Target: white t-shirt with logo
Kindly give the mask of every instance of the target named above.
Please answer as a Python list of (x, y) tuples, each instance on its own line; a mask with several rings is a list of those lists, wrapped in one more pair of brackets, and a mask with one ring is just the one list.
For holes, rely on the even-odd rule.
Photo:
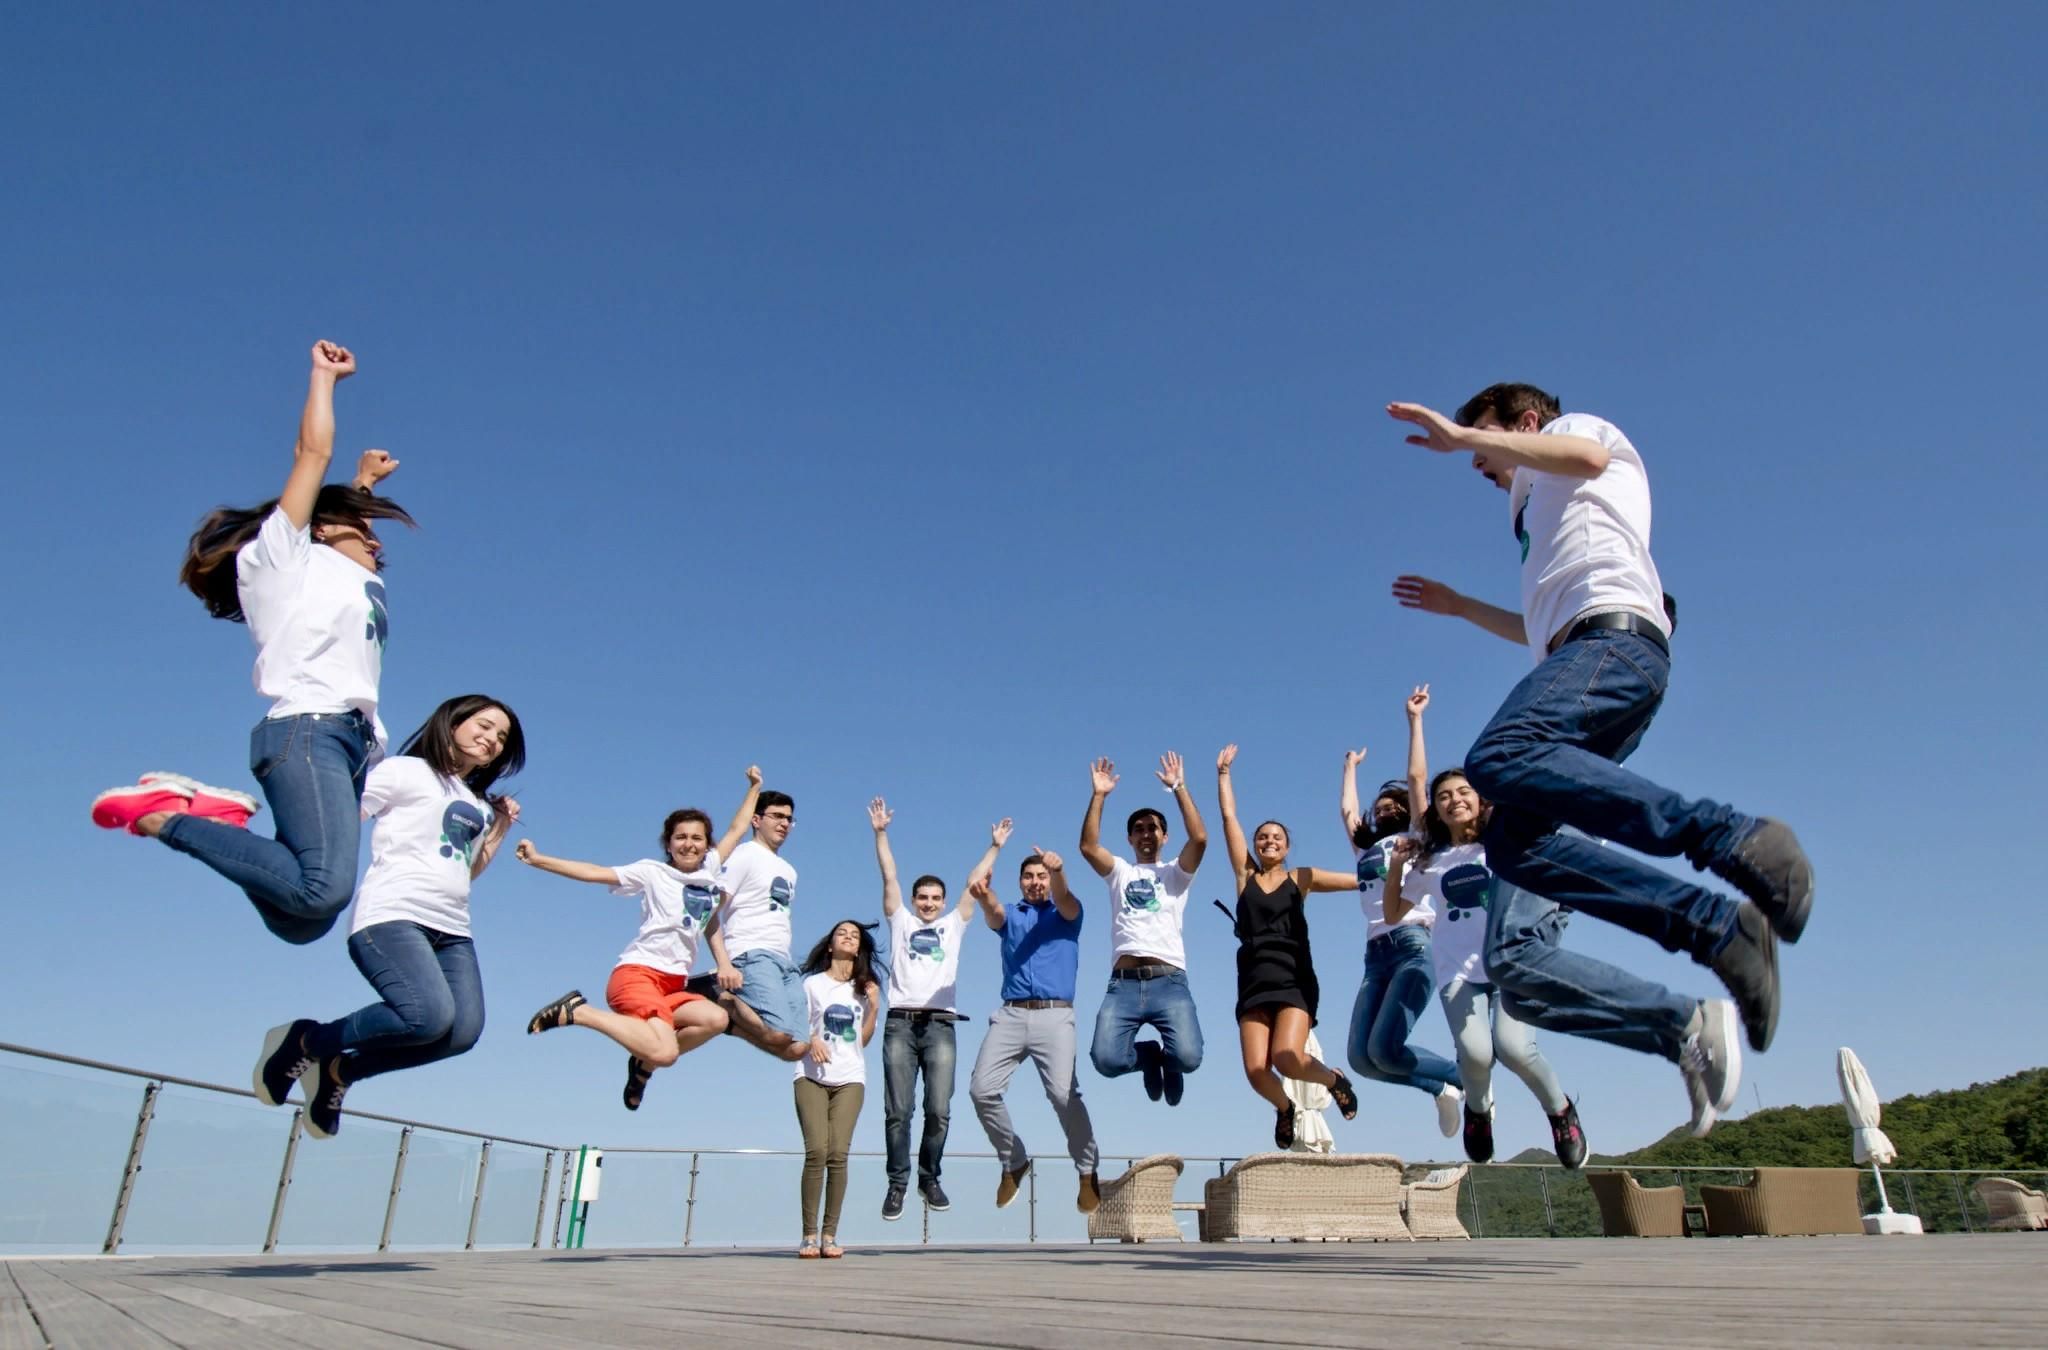
[(809, 1036), (813, 1041), (822, 1037), (831, 1050), (826, 1063), (818, 1064), (808, 1050), (795, 1066), (793, 1078), (807, 1078), (830, 1087), (865, 1082), (865, 1054), (860, 1038), (866, 1006), (850, 981), (836, 979), (826, 970), (808, 976), (803, 984), (807, 1006)]
[(702, 933), (725, 893), (717, 851), (712, 848), (696, 870), (684, 873), (666, 862), (650, 859), (612, 868), (619, 882), (610, 888), (613, 894), (637, 896), (641, 902), (641, 925), (636, 938), (619, 956), (617, 965), (641, 965), (673, 975), (688, 976), (693, 967)]
[(1566, 414), (1543, 427), (1542, 434), (1575, 436), (1596, 441), (1609, 450), (1609, 464), (1598, 477), (1588, 480), (1518, 467), (1509, 488), (1511, 521), (1522, 550), (1521, 596), (1527, 642), (1537, 663), (1545, 659), (1549, 642), (1576, 618), (1593, 612), (1628, 611), (1667, 628), (1661, 581), (1650, 553), (1651, 497), (1646, 468), (1634, 447), (1613, 424), (1589, 414)]
[(961, 945), (969, 925), (966, 915), (953, 906), (929, 923), (919, 918), (910, 904), (905, 901), (890, 918), (891, 959), (887, 985), (888, 1003), (892, 1009), (921, 1009), (954, 1012)]
[(728, 956), (735, 958), (748, 951), (765, 950), (788, 957), (791, 949), (790, 908), (796, 891), (797, 873), (793, 866), (764, 844), (751, 839), (738, 845), (724, 865), (723, 881), (727, 896), (721, 921)]
[(236, 557), (238, 594), (257, 653), (252, 679), (258, 692), (272, 700), (268, 718), (357, 710), (374, 721), (380, 745), (386, 739), (377, 716), (382, 655), (388, 633), (388, 617), (383, 580), (335, 550), (312, 540), (310, 527), (296, 528), (281, 508), (273, 511)]
[(469, 898), (472, 865), (494, 812), (460, 779), (441, 776), (422, 758), (409, 755), (383, 759), (369, 770), (362, 798), (363, 818), (373, 821), (370, 866), (357, 888), (351, 916), (350, 934), (383, 922), (408, 921), (453, 936), (470, 936)]
[(1437, 914), (1432, 939), (1436, 986), (1441, 991), (1458, 979), (1468, 983), (1488, 983), (1483, 960), (1489, 905), (1496, 878), (1487, 867), (1483, 844), (1451, 845), (1411, 864), (1403, 882), (1402, 897), (1419, 906), (1433, 906)]
[(1362, 912), (1367, 921), (1367, 941), (1401, 926), (1418, 926), (1429, 929), (1435, 919), (1435, 912), (1427, 899), (1406, 912), (1396, 923), (1390, 924), (1385, 920), (1383, 900), (1384, 880), (1391, 870), (1391, 854), (1394, 843), (1403, 836), (1399, 832), (1382, 838), (1363, 849), (1353, 843)]
[(1112, 961), (1127, 955), (1151, 958), (1186, 970), (1182, 931), (1184, 911), (1194, 877), (1175, 861), (1141, 864), (1115, 856), (1107, 883), (1114, 914), (1112, 925)]

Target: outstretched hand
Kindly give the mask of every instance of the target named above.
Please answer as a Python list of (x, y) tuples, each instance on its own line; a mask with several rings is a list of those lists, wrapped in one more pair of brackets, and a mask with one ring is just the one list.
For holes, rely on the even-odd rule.
[(1224, 747), (1218, 754), (1216, 764), (1219, 774), (1227, 771), (1233, 764), (1238, 751), (1237, 745), (1233, 743)]
[(1401, 606), (1441, 615), (1457, 615), (1462, 597), (1460, 593), (1442, 583), (1419, 575), (1405, 574), (1396, 578), (1391, 589), (1393, 596)]
[(991, 828), (991, 841), (998, 850), (1005, 846), (1013, 834), (1014, 829), (1013, 820), (1007, 817), (994, 824)]
[(990, 878), (984, 874), (972, 879), (968, 886), (968, 893), (979, 903), (986, 903), (992, 898), (993, 892)]
[(1421, 433), (1406, 436), (1406, 443), (1423, 447), (1439, 453), (1451, 453), (1470, 450), (1472, 446), (1465, 442), (1466, 429), (1432, 409), (1420, 404), (1394, 402), (1387, 405), (1387, 412), (1393, 418), (1421, 428)]
[(1120, 782), (1112, 761), (1103, 756), (1092, 763), (1091, 772), (1093, 790), (1097, 795), (1108, 796)]
[(1412, 719), (1420, 718), (1430, 702), (1429, 687), (1426, 683), (1415, 688), (1405, 701), (1405, 705), (1408, 716)]
[(868, 804), (867, 811), (871, 826), (877, 834), (885, 832), (893, 819), (893, 814), (882, 797), (877, 796)]
[(1156, 775), (1169, 792), (1177, 792), (1184, 784), (1184, 768), (1182, 758), (1177, 752), (1167, 751), (1160, 759), (1161, 766)]
[(1055, 851), (1034, 846), (1032, 852), (1038, 856), (1048, 872), (1057, 874), (1063, 871), (1063, 858)]
[(322, 340), (315, 343), (311, 351), (312, 366), (315, 371), (327, 373), (337, 380), (343, 379), (356, 372), (356, 364), (353, 353), (338, 343)]
[(514, 855), (517, 860), (524, 864), (532, 865), (539, 853), (529, 840), (523, 839), (515, 846)]

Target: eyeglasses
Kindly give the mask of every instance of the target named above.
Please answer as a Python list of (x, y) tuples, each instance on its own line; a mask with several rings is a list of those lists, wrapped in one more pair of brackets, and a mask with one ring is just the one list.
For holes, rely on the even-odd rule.
[(763, 818), (788, 824), (793, 824), (794, 817), (791, 813), (771, 811), (763, 814)]

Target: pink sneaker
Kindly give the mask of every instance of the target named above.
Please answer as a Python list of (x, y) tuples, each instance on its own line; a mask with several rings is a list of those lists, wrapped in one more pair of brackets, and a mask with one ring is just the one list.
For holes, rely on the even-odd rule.
[(141, 775), (140, 784), (190, 793), (190, 814), (244, 829), (251, 816), (262, 809), (262, 804), (252, 795), (231, 789), (209, 785), (187, 776), (163, 771), (155, 771)]
[(173, 785), (139, 784), (113, 788), (99, 794), (92, 803), (91, 816), (95, 824), (108, 829), (122, 829), (139, 834), (135, 823), (149, 814), (166, 811), (182, 814), (190, 809), (192, 793)]

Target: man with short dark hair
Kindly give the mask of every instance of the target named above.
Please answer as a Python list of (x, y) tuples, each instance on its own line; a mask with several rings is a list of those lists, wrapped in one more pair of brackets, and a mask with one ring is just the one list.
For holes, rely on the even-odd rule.
[(755, 804), (752, 838), (736, 847), (726, 861), (722, 879), (727, 893), (718, 912), (719, 924), (706, 934), (716, 965), (716, 986), (730, 1019), (729, 1031), (770, 1054), (794, 1062), (809, 1052), (808, 1013), (802, 974), (792, 957), (790, 911), (796, 891), (797, 872), (779, 853), (794, 823), (793, 798), (780, 791), (762, 790)]
[[(1158, 778), (1175, 797), (1188, 835), (1175, 862), (1159, 860), (1169, 832), (1164, 814), (1148, 806), (1130, 814), (1126, 833), (1136, 861), (1111, 854), (1100, 842), (1101, 816), (1106, 799), (1119, 780), (1109, 759), (1099, 759), (1090, 767), (1093, 791), (1081, 833), (1080, 851), (1097, 873), (1106, 879), (1113, 908), (1111, 983), (1097, 1017), (1090, 1057), (1097, 1072), (1107, 1078), (1140, 1071), (1147, 1097), (1177, 1106), (1183, 1096), (1185, 1075), (1200, 1067), (1204, 1042), (1187, 976), (1182, 929), (1187, 898), (1206, 847), (1206, 829), (1185, 782), (1181, 756), (1170, 751), (1162, 757)], [(1137, 1033), (1147, 1025), (1157, 1030), (1158, 1040), (1137, 1041)]]
[[(1453, 420), (1418, 404), (1390, 403), (1388, 414), (1419, 429), (1407, 442), (1441, 453), (1470, 453), (1473, 468), (1510, 494), (1510, 514), (1522, 562), (1522, 611), (1508, 612), (1416, 575), (1398, 578), (1393, 593), (1403, 606), (1458, 616), (1531, 650), (1536, 663), (1472, 746), (1464, 766), (1469, 782), (1494, 807), (1484, 838), (1488, 864), (1513, 889), (1489, 918), (1485, 962), (1509, 1013), (1526, 1022), (1665, 1056), (1679, 1063), (1691, 1101), (1693, 1134), (1702, 1136), (1733, 1103), (1741, 1075), (1736, 1010), (1755, 1051), (1769, 1048), (1778, 1017), (1777, 939), (1796, 942), (1808, 921), (1814, 889), (1810, 864), (1789, 827), (1706, 799), (1689, 799), (1619, 767), (1635, 749), (1662, 701), (1669, 675), (1669, 611), (1650, 549), (1651, 501), (1644, 461), (1618, 427), (1592, 415), (1562, 415), (1558, 399), (1531, 384), (1496, 384), (1468, 400)], [(1696, 1000), (1560, 946), (1567, 909), (1619, 924), (1713, 969), (1736, 1000)], [(1748, 898), (1733, 900), (1601, 845), (1603, 839), (1658, 857), (1681, 856), (1728, 881)]]

